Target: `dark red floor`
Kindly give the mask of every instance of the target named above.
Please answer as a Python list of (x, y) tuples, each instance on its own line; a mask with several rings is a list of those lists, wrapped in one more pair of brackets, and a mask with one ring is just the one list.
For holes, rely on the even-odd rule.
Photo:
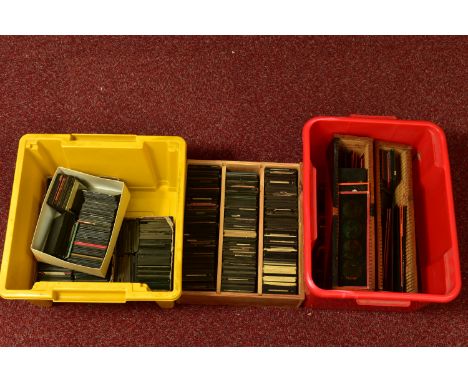
[[(353, 113), (376, 115), (395, 115), (403, 119), (432, 120), (446, 131), (450, 152), (464, 285), (468, 274), (468, 149), (468, 38), (379, 37), (305, 38), (247, 37), (196, 37), (178, 38), (100, 37), (4, 38), (0, 40), (0, 126), (1, 132), (0, 241), (3, 246), (18, 139), (25, 133), (59, 133), (68, 132), (179, 135), (187, 139), (189, 158), (300, 162), (301, 158), (301, 129), (306, 119), (316, 115), (347, 115)], [(468, 345), (468, 294), (465, 286), (458, 299), (450, 304), (430, 307), (415, 313), (392, 313), (317, 311), (309, 309), (292, 310), (276, 308), (186, 306), (164, 311), (149, 303), (131, 303), (124, 305), (58, 305), (51, 309), (40, 309), (24, 302), (0, 300), (0, 345), (382, 345)]]

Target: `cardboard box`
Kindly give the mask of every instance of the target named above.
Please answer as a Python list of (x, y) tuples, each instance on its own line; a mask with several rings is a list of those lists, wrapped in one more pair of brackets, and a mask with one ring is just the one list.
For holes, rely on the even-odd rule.
[(112, 195), (120, 195), (120, 199), (112, 232), (105, 256), (100, 268), (92, 268), (72, 263), (48, 254), (43, 251), (53, 219), (60, 214), (60, 213), (46, 203), (52, 188), (50, 186), (42, 205), (31, 245), (31, 249), (35, 257), (38, 261), (73, 270), (97, 276), (105, 277), (110, 263), (117, 240), (121, 225), (129, 203), (130, 197), (130, 193), (124, 182), (95, 176), (72, 170), (61, 167), (58, 167), (51, 182), (52, 185), (59, 174), (65, 174), (73, 176), (77, 178), (90, 190), (104, 193)]

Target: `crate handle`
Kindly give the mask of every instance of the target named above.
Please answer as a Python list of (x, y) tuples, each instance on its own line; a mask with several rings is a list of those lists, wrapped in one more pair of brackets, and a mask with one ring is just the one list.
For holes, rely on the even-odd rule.
[(411, 301), (394, 300), (392, 301), (381, 300), (371, 299), (356, 299), (356, 303), (359, 305), (364, 306), (378, 306), (399, 307), (408, 307), (411, 305)]
[(76, 141), (97, 142), (135, 142), (137, 138), (137, 135), (119, 134), (83, 134), (77, 133), (79, 134), (70, 134), (70, 141)]
[(396, 120), (399, 119), (395, 116), (378, 116), (368, 115), (354, 114), (350, 114), (350, 117), (353, 118), (358, 118), (377, 119), (392, 120)]
[(52, 300), (55, 302), (105, 302), (123, 303), (126, 302), (126, 292), (123, 290), (100, 290), (94, 289), (88, 290), (76, 290), (65, 288), (57, 288), (52, 291)]

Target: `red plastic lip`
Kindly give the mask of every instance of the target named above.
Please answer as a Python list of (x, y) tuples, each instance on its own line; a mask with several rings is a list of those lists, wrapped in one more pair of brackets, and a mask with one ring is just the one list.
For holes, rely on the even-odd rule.
[[(459, 252), (456, 227), (449, 159), (445, 134), (441, 128), (429, 121), (398, 120), (398, 125), (410, 127), (416, 125), (424, 126), (440, 143), (440, 150), (436, 153), (435, 164), (445, 169), (447, 178), (445, 185), (448, 205), (447, 211), (449, 218), (453, 257), (453, 287), (449, 293), (443, 295), (439, 294), (409, 293), (405, 294), (393, 292), (326, 290), (319, 288), (312, 280), (312, 248), (317, 238), (317, 226), (311, 224), (311, 219), (317, 220), (316, 211), (316, 198), (311, 198), (312, 190), (312, 179), (315, 175), (315, 170), (312, 166), (310, 159), (310, 146), (311, 130), (317, 122), (324, 121), (357, 122), (369, 123), (370, 119), (374, 125), (387, 125), (390, 119), (396, 121), (395, 117), (354, 116), (348, 117), (333, 117), (325, 116), (315, 117), (306, 122), (303, 128), (303, 198), (304, 248), (304, 277), (306, 289), (306, 306), (309, 296), (324, 299), (350, 299), (375, 301), (375, 305), (380, 305), (379, 302), (399, 302), (446, 303), (455, 299), (461, 291), (461, 275), (459, 259)], [(310, 215), (313, 206), (314, 216)]]

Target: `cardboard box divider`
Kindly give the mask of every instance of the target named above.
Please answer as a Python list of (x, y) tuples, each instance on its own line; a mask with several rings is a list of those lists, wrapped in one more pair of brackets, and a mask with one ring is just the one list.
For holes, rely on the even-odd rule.
[[(367, 271), (367, 278), (368, 284), (366, 288), (355, 288), (347, 286), (341, 287), (334, 284), (333, 289), (341, 289), (345, 290), (360, 289), (364, 289), (375, 290), (375, 266), (376, 262), (375, 255), (375, 212), (371, 212), (375, 210), (375, 198), (374, 165), (374, 151), (373, 140), (368, 137), (355, 136), (336, 134), (335, 137), (340, 139), (340, 147), (360, 154), (364, 155), (364, 167), (368, 172), (368, 188), (370, 200), (370, 211), (368, 233), (368, 238), (367, 242), (368, 246)], [(338, 213), (334, 208), (338, 206), (333, 206), (334, 213)], [(332, 276), (335, 283), (336, 274)], [(329, 228), (331, 231), (331, 226)]]
[[(388, 150), (393, 149), (401, 156), (401, 169), (402, 175), (401, 182), (395, 191), (395, 201), (398, 203), (407, 207), (406, 217), (408, 223), (406, 229), (406, 251), (407, 255), (406, 268), (408, 287), (407, 292), (418, 292), (418, 278), (415, 229), (414, 207), (413, 194), (412, 157), (412, 150), (411, 146), (381, 141), (375, 141), (376, 167), (376, 185), (380, 185), (381, 180), (380, 157), (380, 149)], [(381, 213), (382, 209), (382, 205), (380, 190), (380, 186), (376, 193), (377, 249), (377, 281), (376, 290), (383, 290), (383, 239)]]

